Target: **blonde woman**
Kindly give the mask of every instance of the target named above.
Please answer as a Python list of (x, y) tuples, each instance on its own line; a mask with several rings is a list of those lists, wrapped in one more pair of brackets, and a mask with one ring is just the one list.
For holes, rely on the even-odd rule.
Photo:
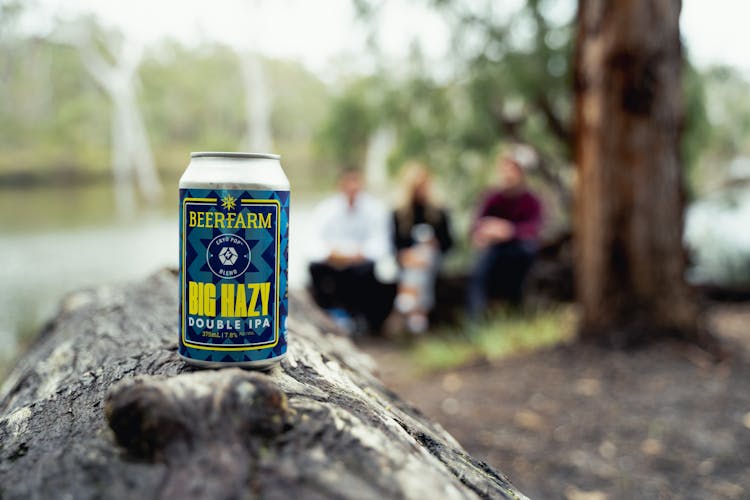
[(431, 175), (426, 165), (418, 162), (409, 162), (402, 168), (402, 197), (393, 215), (393, 241), (401, 271), (398, 292), (395, 303), (397, 310), (405, 316), (407, 328), (414, 333), (423, 333), (429, 325), (428, 316), (434, 304), (434, 286), (442, 255), (450, 249), (453, 243), (450, 228), (448, 213), (436, 200), (433, 192)]

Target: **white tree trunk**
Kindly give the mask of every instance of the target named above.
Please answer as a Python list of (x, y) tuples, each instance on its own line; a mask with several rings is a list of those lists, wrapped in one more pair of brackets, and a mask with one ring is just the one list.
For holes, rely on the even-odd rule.
[(134, 183), (147, 202), (154, 203), (158, 201), (162, 193), (163, 189), (157, 173), (145, 126), (138, 106), (135, 85), (140, 57), (140, 50), (119, 51), (117, 60), (113, 65), (107, 62), (91, 47), (85, 44), (79, 47), (83, 63), (92, 77), (108, 95), (112, 103), (112, 130), (111, 161), (114, 177), (116, 205), (119, 215), (123, 217), (132, 216), (136, 209)]
[(245, 108), (247, 128), (244, 147), (251, 152), (267, 153), (272, 152), (273, 144), (271, 129), (271, 98), (262, 62), (256, 54), (249, 51), (239, 55), (245, 94)]

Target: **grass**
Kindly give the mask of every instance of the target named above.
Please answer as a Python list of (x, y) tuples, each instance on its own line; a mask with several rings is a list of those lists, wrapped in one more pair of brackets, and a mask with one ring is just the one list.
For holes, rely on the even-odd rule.
[(426, 338), (412, 345), (408, 354), (414, 364), (420, 371), (428, 372), (454, 368), (478, 360), (496, 360), (573, 340), (575, 333), (576, 316), (572, 305), (553, 309), (528, 313), (502, 311), (492, 316), (490, 320), (480, 325), (436, 331)]

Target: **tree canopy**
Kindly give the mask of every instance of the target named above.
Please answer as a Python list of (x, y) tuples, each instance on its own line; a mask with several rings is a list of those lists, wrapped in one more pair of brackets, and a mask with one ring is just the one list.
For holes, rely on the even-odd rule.
[[(515, 11), (500, 13), (495, 1), (465, 2), (457, 0), (432, 0), (426, 3), (439, 11), (451, 28), (452, 37), (450, 61), (439, 68), (425, 59), (419, 47), (415, 45), (407, 62), (382, 61), (378, 74), (352, 80), (334, 99), (321, 138), (327, 152), (341, 163), (357, 163), (363, 161), (368, 135), (379, 127), (390, 127), (396, 130), (397, 144), (389, 159), (391, 168), (395, 169), (408, 158), (421, 158), (439, 172), (447, 185), (461, 185), (458, 202), (472, 200), (488, 181), (492, 154), (501, 142), (520, 142), (533, 146), (539, 159), (537, 177), (560, 194), (565, 205), (569, 201), (572, 123), (571, 107), (574, 84), (571, 73), (574, 38), (574, 11), (561, 8), (560, 2), (527, 0)], [(684, 163), (690, 171), (690, 192), (701, 192), (704, 171), (714, 170), (717, 162), (725, 162), (741, 150), (742, 124), (750, 114), (742, 106), (715, 118), (733, 132), (725, 135), (713, 127), (705, 100), (713, 98), (725, 103), (726, 97), (719, 96), (720, 74), (727, 85), (748, 89), (748, 83), (730, 69), (699, 70), (688, 63), (684, 76), (685, 119), (682, 149)], [(356, 0), (359, 14), (373, 27), (381, 3), (368, 0)], [(726, 145), (727, 138), (733, 138), (732, 146)]]
[[(396, 142), (388, 160), (392, 172), (410, 157), (424, 160), (439, 173), (445, 185), (453, 186), (451, 197), (458, 204), (473, 200), (489, 181), (492, 154), (501, 142), (516, 141), (532, 145), (541, 161), (537, 176), (566, 202), (570, 188), (572, 79), (573, 9), (568, 3), (528, 0), (511, 10), (492, 1), (423, 0), (423, 4), (441, 15), (449, 27), (452, 49), (443, 61), (432, 61), (415, 42), (406, 60), (394, 61), (382, 56), (374, 40), (371, 49), (378, 63), (372, 74), (348, 73), (334, 83), (324, 83), (298, 62), (264, 60), (272, 96), (272, 130), (276, 148), (301, 184), (312, 182), (341, 165), (363, 165), (372, 133), (382, 128), (393, 130)], [(14, 29), (17, 16), (25, 8), (20, 2), (0, 2), (0, 91), (4, 97), (0, 112), (0, 178), (19, 175), (39, 179), (108, 176), (111, 104), (84, 67), (75, 48), (59, 42), (59, 26), (46, 35), (29, 35)], [(138, 98), (157, 165), (164, 172), (176, 175), (184, 166), (187, 151), (199, 149), (238, 149), (245, 131), (242, 78), (235, 50), (213, 42), (190, 46), (167, 40), (147, 48), (138, 72)], [(682, 149), (693, 193), (700, 193), (716, 179), (717, 168), (735, 156), (749, 153), (750, 104), (747, 79), (730, 68), (687, 68), (684, 75), (686, 120)], [(374, 30), (381, 2), (355, 0), (362, 25)], [(121, 36), (96, 26), (100, 37)]]

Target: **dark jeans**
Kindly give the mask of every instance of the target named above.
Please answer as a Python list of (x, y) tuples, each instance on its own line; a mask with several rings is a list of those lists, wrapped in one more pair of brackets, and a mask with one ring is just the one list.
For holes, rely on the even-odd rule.
[(363, 318), (371, 331), (378, 331), (391, 310), (396, 291), (395, 285), (383, 284), (376, 279), (374, 272), (374, 262), (367, 261), (362, 263), (341, 268), (332, 266), (324, 262), (315, 262), (310, 264), (309, 268), (311, 279), (313, 298), (322, 309), (340, 308), (346, 311), (355, 318)]
[(470, 319), (479, 320), (486, 311), (488, 298), (498, 296), (504, 298), (514, 305), (520, 305), (522, 298), (524, 280), (533, 262), (535, 255), (535, 246), (531, 243), (516, 240), (492, 245), (481, 252), (473, 269), (468, 292), (468, 304)]

